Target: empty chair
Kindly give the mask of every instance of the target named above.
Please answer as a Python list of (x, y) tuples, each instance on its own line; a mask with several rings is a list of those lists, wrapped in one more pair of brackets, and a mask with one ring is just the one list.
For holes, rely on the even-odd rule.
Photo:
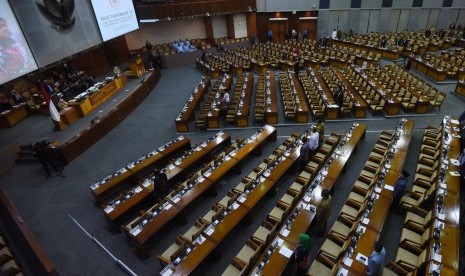
[(252, 239), (264, 245), (264, 246), (267, 245), (274, 236), (274, 232), (276, 231), (278, 224), (275, 222), (270, 222), (265, 220), (262, 223), (252, 236)]
[(225, 209), (232, 205), (234, 201), (238, 198), (239, 195), (240, 194), (233, 190), (229, 191), (228, 191), (227, 195), (222, 198), (218, 203), (219, 206), (225, 208)]
[(345, 252), (348, 247), (350, 243), (350, 240), (346, 240), (345, 242), (341, 244), (337, 243), (332, 240), (330, 235), (325, 241), (321, 247), (319, 251), (319, 254), (323, 254), (322, 255), (327, 257), (333, 262), (337, 262), (338, 258)]
[(279, 224), (281, 224), (286, 217), (290, 210), (290, 208), (291, 206), (280, 201), (279, 200), (276, 204), (276, 205), (268, 215), (269, 220), (276, 222)]
[(428, 228), (430, 225), (432, 221), (432, 217), (433, 211), (431, 211), (427, 212), (422, 209), (418, 208), (412, 208), (412, 211), (407, 211), (404, 223), (404, 228), (408, 228), (417, 231), (422, 231)]
[(258, 261), (262, 247), (262, 245), (258, 244), (253, 241), (249, 239), (250, 240), (247, 240), (246, 244), (240, 251), (236, 256), (236, 258), (244, 263), (246, 263), (248, 267), (254, 266), (257, 261)]
[(397, 264), (403, 268), (408, 271), (414, 271), (414, 270), (419, 268), (425, 264), (427, 256), (427, 251), (429, 250), (424, 250), (419, 254), (418, 255), (411, 252), (401, 247), (399, 247), (396, 255), (395, 262)]
[(222, 274), (222, 276), (238, 276), (247, 275), (246, 273), (247, 267), (248, 269), (248, 264), (244, 262), (239, 259), (235, 258), (232, 259), (231, 263)]
[(216, 204), (214, 204), (211, 210), (201, 218), (201, 220), (209, 224), (216, 220), (220, 217), (224, 210), (224, 208)]
[(170, 263), (178, 257), (186, 248), (186, 241), (182, 240), (181, 238), (177, 237), (174, 243), (166, 250), (161, 255), (157, 255), (158, 260), (159, 260), (161, 265), (164, 266)]
[(427, 247), (429, 243), (430, 237), (429, 238), (430, 230), (431, 229), (426, 229), (422, 232), (424, 233), (418, 234), (418, 233), (406, 228), (403, 228), (401, 234), (400, 240), (400, 244), (403, 245), (416, 248), (419, 250), (421, 250)]
[(205, 222), (199, 219), (195, 221), (194, 220), (194, 225), (185, 233), (182, 236), (181, 234), (181, 238), (189, 243), (191, 243), (198, 238), (205, 229), (207, 225)]
[(333, 275), (333, 274), (338, 268), (338, 266), (328, 258), (321, 254), (319, 254), (316, 259), (312, 264), (309, 270), (307, 275), (312, 276), (329, 275)]

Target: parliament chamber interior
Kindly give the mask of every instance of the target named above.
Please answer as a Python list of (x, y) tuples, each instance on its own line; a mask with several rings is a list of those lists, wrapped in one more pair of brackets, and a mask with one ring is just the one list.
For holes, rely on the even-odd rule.
[(463, 206), (461, 187), (465, 180), (465, 0), (227, 0), (11, 1), (0, 3), (0, 275), (412, 275), (464, 275)]

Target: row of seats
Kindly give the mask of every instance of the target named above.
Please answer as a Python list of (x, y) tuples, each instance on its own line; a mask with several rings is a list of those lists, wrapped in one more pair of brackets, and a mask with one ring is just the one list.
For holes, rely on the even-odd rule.
[[(213, 162), (214, 163), (226, 152), (228, 153), (243, 144), (237, 141), (211, 158), (208, 164), (195, 173), (191, 174), (189, 173), (192, 171), (191, 167), (186, 170), (180, 170), (184, 175), (184, 177), (180, 178), (181, 184), (170, 185), (170, 190), (167, 195), (160, 198), (156, 198), (151, 206), (146, 209), (148, 210), (141, 210), (138, 215), (133, 217), (129, 222), (121, 226), (122, 231), (129, 235), (134, 228), (141, 228), (155, 217), (153, 213), (163, 209), (168, 205), (175, 195), (178, 195), (182, 190), (185, 192), (190, 184), (195, 183), (204, 169), (205, 168), (209, 169), (208, 165)], [(179, 157), (166, 166), (161, 171), (168, 169), (176, 164), (182, 164), (182, 160), (191, 156), (196, 150), (198, 148), (206, 147), (209, 141), (214, 141), (216, 137), (218, 137), (219, 133), (216, 135), (191, 149), (186, 151)], [(139, 185), (142, 190), (142, 187), (154, 192), (154, 183), (156, 176), (151, 176)], [(191, 160), (194, 164), (201, 161), (202, 158)], [(208, 153), (215, 154), (214, 150), (218, 150), (216, 147), (211, 149)], [(130, 198), (123, 197), (122, 200), (126, 200)], [(114, 199), (111, 203), (116, 206)], [(134, 196), (136, 192), (134, 192), (129, 196)], [(198, 157), (203, 157), (206, 155), (203, 155)]]
[(335, 72), (336, 69), (329, 67), (328, 69), (319, 71), (327, 87), (332, 91), (336, 91), (339, 83), (345, 92), (344, 94), (343, 103), (342, 107), (340, 107), (340, 116), (350, 117), (353, 110), (354, 105), (355, 105), (359, 102), (350, 91), (349, 87), (346, 86), (338, 77)]
[(381, 97), (376, 88), (372, 87), (372, 85), (368, 83), (368, 81), (361, 76), (361, 74), (356, 71), (354, 67), (348, 67), (350, 68), (341, 71), (344, 76), (350, 83), (358, 92), (360, 96), (364, 99), (370, 109), (374, 113), (382, 113), (386, 103), (385, 99)]
[(253, 73), (249, 73), (238, 76), (232, 96), (230, 100), (226, 117), (227, 124), (237, 124), (236, 119), (236, 115), (242, 115), (248, 117), (251, 98), (252, 94), (253, 82), (254, 80)]
[[(192, 227), (188, 229), (185, 233), (177, 237), (172, 245), (160, 255), (156, 255), (162, 266), (169, 264), (183, 254), (186, 248), (192, 246), (192, 243), (205, 231), (206, 227), (219, 218), (227, 208), (218, 204), (214, 204), (211, 209), (201, 218), (197, 219)], [(178, 194), (196, 182), (199, 177), (210, 174), (225, 161), (229, 160), (229, 154), (233, 151), (237, 150), (245, 144), (245, 139), (237, 139), (232, 145), (216, 155), (213, 160), (206, 164), (199, 170), (191, 175), (189, 179), (180, 185), (171, 193), (166, 197), (171, 200)]]
[(228, 64), (235, 67), (241, 67), (246, 70), (250, 70), (250, 60), (244, 58), (240, 56), (234, 54), (234, 52), (229, 51), (225, 51), (214, 57), (216, 57), (227, 64)]
[(232, 83), (232, 75), (225, 74), (222, 79), (217, 79), (208, 96), (200, 113), (196, 122), (196, 129), (206, 129), (207, 125), (207, 120), (209, 113), (214, 112), (215, 108), (219, 108), (219, 103), (221, 99), (220, 90), (229, 91), (231, 87)]
[(281, 94), (283, 107), (286, 120), (296, 120), (297, 118), (296, 113), (299, 107), (300, 107), (299, 98), (297, 94), (296, 85), (300, 85), (298, 83), (294, 83), (293, 74), (289, 72), (281, 72), (279, 75), (279, 81), (281, 89)]
[[(263, 253), (275, 238), (279, 230), (292, 215), (291, 212), (294, 209), (314, 178), (330, 156), (336, 147), (340, 138), (340, 134), (332, 133), (325, 143), (320, 147), (318, 151), (282, 197), (277, 201), (276, 205), (267, 216), (260, 226), (248, 240), (244, 246), (234, 258), (223, 274), (224, 276), (235, 275), (244, 275), (250, 272), (250, 269), (255, 266)], [(299, 140), (302, 136), (293, 135), (289, 138), (268, 157), (265, 162), (255, 168), (254, 171), (264, 171), (263, 168), (268, 160), (275, 160), (284, 153), (287, 145), (295, 143), (302, 144)], [(303, 134), (307, 136), (308, 132)]]
[(446, 96), (445, 92), (441, 92), (436, 88), (429, 84), (425, 81), (403, 69), (397, 64), (385, 66), (385, 70), (399, 82), (400, 82), (407, 86), (411, 89), (415, 91), (424, 97), (429, 100), (429, 105), (433, 108), (441, 108), (443, 102)]
[(396, 79), (392, 78), (388, 72), (380, 66), (374, 64), (370, 64), (366, 71), (367, 75), (381, 84), (386, 91), (387, 91), (398, 100), (406, 111), (415, 111), (417, 103), (422, 96), (414, 91), (410, 91), (401, 86), (397, 83)]
[(353, 236), (357, 237), (363, 230), (361, 224), (361, 219), (365, 213), (370, 211), (373, 200), (377, 200), (375, 192), (378, 179), (383, 179), (385, 173), (383, 170), (385, 164), (392, 157), (390, 149), (394, 140), (394, 136), (393, 132), (384, 131), (382, 132), (352, 189), (346, 202), (343, 206), (335, 222), (329, 231), (327, 238), (319, 250), (317, 258), (312, 264), (308, 274), (311, 275), (333, 275), (338, 269), (337, 263), (343, 258), (348, 251)]
[(265, 75), (259, 75), (256, 87), (255, 98), (255, 108), (254, 123), (264, 123), (266, 118), (266, 113), (268, 110), (271, 111), (271, 107), (272, 105), (276, 106), (277, 101), (276, 94), (275, 77), (274, 72), (267, 71)]
[(4, 236), (0, 234), (0, 270), (2, 275), (6, 275), (11, 276), (16, 275), (20, 276), (24, 275), (14, 256), (14, 255), (9, 248), (5, 240)]
[(299, 79), (302, 84), (303, 88), (305, 94), (311, 110), (314, 120), (323, 119), (325, 114), (325, 110), (327, 106), (323, 100), (322, 94), (320, 93), (319, 88), (315, 82), (315, 80), (310, 76), (309, 72), (315, 73), (317, 71), (312, 68), (307, 69), (309, 70), (301, 71), (299, 74)]
[(464, 57), (465, 53), (465, 49), (460, 51), (456, 51), (449, 53), (441, 54), (435, 54), (429, 53), (422, 59), (417, 59), (417, 61), (422, 63), (435, 69), (439, 71), (446, 71), (448, 79), (457, 79), (457, 75), (459, 68), (463, 68), (465, 65), (465, 59)]

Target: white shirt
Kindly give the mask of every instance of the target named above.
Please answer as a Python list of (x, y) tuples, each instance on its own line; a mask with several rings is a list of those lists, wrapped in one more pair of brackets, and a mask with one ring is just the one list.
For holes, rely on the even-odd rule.
[(223, 98), (224, 96), (224, 98), (226, 102), (227, 103), (231, 102), (230, 101), (229, 93), (225, 92)]
[(317, 132), (311, 133), (309, 141), (310, 149), (311, 150), (313, 151), (317, 149), (319, 145), (319, 133)]
[(337, 39), (337, 32), (335, 29), (332, 33), (332, 39)]

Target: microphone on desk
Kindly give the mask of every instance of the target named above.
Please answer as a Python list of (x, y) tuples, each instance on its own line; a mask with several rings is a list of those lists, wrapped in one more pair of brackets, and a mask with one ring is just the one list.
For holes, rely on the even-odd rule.
[(144, 83), (146, 79), (144, 78), (146, 77), (142, 78), (140, 83)]

